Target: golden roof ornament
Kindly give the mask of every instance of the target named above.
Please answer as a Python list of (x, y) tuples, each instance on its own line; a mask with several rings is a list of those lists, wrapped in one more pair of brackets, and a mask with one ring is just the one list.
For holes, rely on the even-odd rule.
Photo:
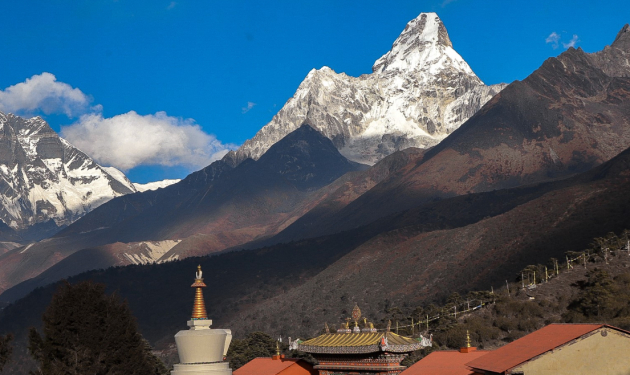
[(277, 340), (276, 342), (276, 355), (279, 356), (280, 356), (279, 342)]
[(325, 325), (325, 333), (330, 333), (330, 330), (328, 325), (327, 324), (326, 322)]
[(352, 319), (354, 320), (355, 324), (355, 326), (358, 325), (357, 323), (361, 317), (361, 311), (356, 303), (355, 306), (352, 311)]
[(198, 265), (194, 283), (190, 286), (195, 289), (195, 296), (193, 309), (192, 314), (192, 320), (203, 319), (208, 319), (204, 301), (203, 296), (202, 288), (206, 287), (206, 284), (203, 282), (201, 266)]
[(390, 332), (391, 330), (391, 320), (389, 320), (387, 325), (386, 332)]
[(466, 332), (466, 347), (469, 348), (471, 347), (471, 341), (468, 329)]

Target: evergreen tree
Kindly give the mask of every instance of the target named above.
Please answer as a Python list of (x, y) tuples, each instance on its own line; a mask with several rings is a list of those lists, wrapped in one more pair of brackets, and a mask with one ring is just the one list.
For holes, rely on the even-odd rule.
[(276, 353), (276, 342), (272, 337), (265, 333), (261, 332), (252, 332), (245, 338), (241, 340), (236, 339), (232, 341), (227, 354), (232, 369), (238, 369), (253, 359), (259, 357), (270, 357)]
[(12, 334), (8, 334), (4, 336), (0, 335), (0, 373), (4, 366), (9, 360), (11, 356), (12, 352), (12, 348), (10, 344), (13, 338)]
[(115, 295), (105, 295), (105, 285), (88, 282), (83, 282), (75, 285), (63, 284), (57, 291), (43, 316), (43, 336), (32, 327), (29, 333), (29, 352), (39, 364), (37, 373), (45, 375), (69, 374), (122, 375), (155, 375), (167, 373), (164, 365), (151, 354), (150, 348), (139, 332), (134, 318), (128, 306)]

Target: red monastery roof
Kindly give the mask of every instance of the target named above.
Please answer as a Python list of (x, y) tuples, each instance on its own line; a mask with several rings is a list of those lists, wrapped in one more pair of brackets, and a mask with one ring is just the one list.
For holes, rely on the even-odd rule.
[(427, 356), (408, 368), (407, 370), (403, 371), (401, 375), (470, 375), (474, 373), (469, 367), (464, 364), (485, 355), (491, 351), (472, 351), (468, 353), (462, 353), (459, 351), (449, 350), (447, 351), (436, 351), (431, 353)]
[[(498, 373), (502, 373), (539, 355), (563, 345), (584, 335), (605, 326), (602, 324), (551, 324), (525, 336), (466, 364), (472, 368)], [(618, 328), (607, 326), (607, 327), (619, 330)]]
[(234, 375), (274, 375), (278, 374), (285, 375), (315, 375), (318, 373), (306, 362), (299, 359), (287, 359), (283, 358), (279, 359), (274, 359), (267, 357), (255, 358), (240, 368), (233, 372)]

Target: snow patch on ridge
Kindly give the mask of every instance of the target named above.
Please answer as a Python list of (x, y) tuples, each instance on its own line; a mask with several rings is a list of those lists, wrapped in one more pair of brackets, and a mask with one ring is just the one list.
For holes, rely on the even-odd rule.
[(137, 183), (133, 183), (133, 184), (137, 191), (142, 192), (151, 190), (155, 190), (169, 186), (178, 182), (182, 180), (180, 179), (167, 179), (159, 181), (143, 184)]
[(164, 241), (148, 241), (130, 244), (129, 247), (132, 247), (136, 251), (123, 253), (123, 255), (130, 263), (138, 265), (142, 264), (161, 263), (169, 262), (178, 258), (172, 256), (164, 260), (159, 259), (170, 251), (173, 247), (181, 242), (181, 240), (166, 240)]

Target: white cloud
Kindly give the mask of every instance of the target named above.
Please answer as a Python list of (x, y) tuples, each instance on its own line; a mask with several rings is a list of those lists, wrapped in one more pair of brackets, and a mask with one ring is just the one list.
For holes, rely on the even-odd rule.
[[(74, 124), (61, 128), (61, 135), (74, 145), (102, 164), (112, 166), (126, 171), (140, 165), (184, 166), (191, 169), (203, 167), (220, 158), (237, 146), (222, 143), (213, 135), (207, 133), (191, 119), (183, 119), (169, 116), (164, 112), (142, 116), (133, 111), (109, 118), (103, 118), (101, 105), (91, 106), (92, 99), (80, 90), (57, 80), (53, 74), (45, 72), (0, 91), (0, 111), (14, 113), (19, 115), (50, 114), (64, 114), (69, 118), (80, 118)], [(248, 103), (246, 110), (249, 111), (256, 103)]]
[(554, 31), (545, 39), (546, 43), (551, 43), (553, 48), (553, 49), (557, 49), (559, 45), (560, 35), (558, 34)]
[(69, 117), (75, 117), (93, 110), (99, 111), (101, 106), (90, 107), (91, 98), (85, 94), (80, 90), (62, 82), (57, 81), (55, 75), (45, 72), (39, 75), (34, 75), (23, 82), (17, 84), (0, 91), (0, 110), (4, 112), (9, 112), (19, 114), (30, 114), (41, 111), (45, 114), (58, 114), (62, 113)]
[[(560, 34), (559, 34), (554, 31), (548, 36), (545, 40), (547, 44), (551, 43), (553, 49), (557, 49), (559, 46), (562, 38)], [(562, 46), (566, 49), (571, 48), (569, 47), (574, 47), (579, 40), (577, 35), (574, 34), (572, 38), (568, 43), (562, 42)]]
[(174, 1), (171, 1), (169, 5), (168, 5), (166, 9), (169, 10), (173, 9), (174, 8), (178, 5), (178, 3)]
[(90, 114), (82, 116), (76, 123), (61, 129), (61, 135), (74, 145), (92, 157), (100, 163), (116, 167), (125, 171), (140, 165), (159, 165), (170, 166), (179, 165), (191, 168), (204, 167), (223, 156), (236, 145), (222, 144), (215, 136), (206, 133), (192, 120), (168, 116), (165, 112), (159, 112), (154, 115), (140, 115), (133, 111), (110, 118), (103, 118), (102, 114)]
[(567, 43), (562, 43), (564, 48), (567, 49), (571, 47), (574, 47), (579, 40), (577, 35), (574, 34), (571, 40)]
[(252, 102), (248, 102), (246, 107), (243, 107), (242, 109), (242, 113), (244, 114), (250, 111), (256, 104), (257, 103)]

